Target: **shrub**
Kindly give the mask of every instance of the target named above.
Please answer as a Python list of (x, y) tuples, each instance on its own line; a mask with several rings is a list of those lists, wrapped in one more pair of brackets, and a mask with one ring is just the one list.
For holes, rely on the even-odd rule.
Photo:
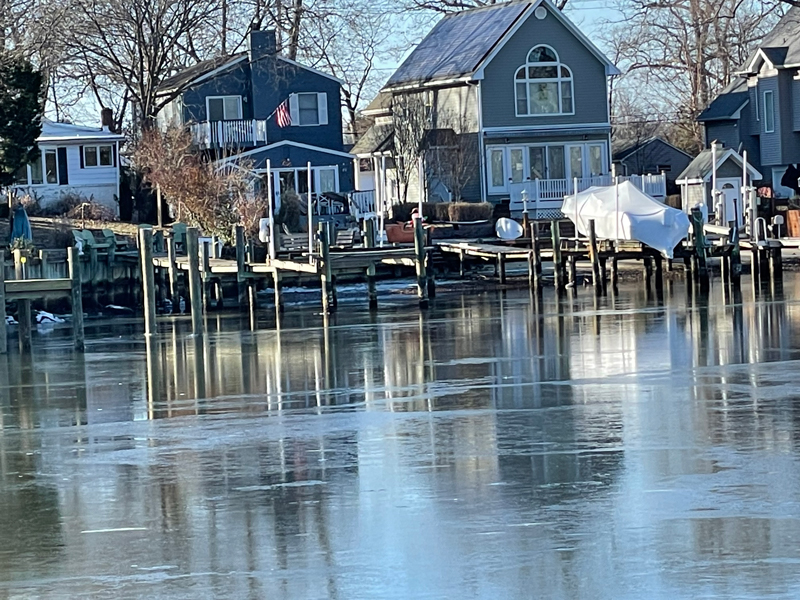
[(91, 200), (82, 203), (74, 207), (66, 213), (66, 217), (72, 219), (85, 219), (99, 221), (112, 221), (116, 220), (116, 214), (114, 210), (104, 205), (98, 203), (90, 199)]
[(485, 221), (492, 218), (494, 208), (492, 204), (487, 202), (480, 203), (466, 202), (456, 202), (448, 204), (449, 212), (449, 220), (456, 222)]
[(288, 191), (282, 195), (280, 209), (275, 218), (277, 225), (284, 225), (291, 232), (299, 232), (300, 228), (300, 219), (302, 212), (302, 203), (298, 195), (292, 191)]
[(72, 192), (61, 194), (58, 200), (46, 206), (42, 209), (42, 216), (65, 216), (76, 207), (85, 201), (85, 198), (79, 194)]
[[(393, 205), (391, 209), (391, 220), (399, 223), (410, 222), (412, 211), (417, 208), (419, 204), (415, 202), (406, 202)], [(431, 222), (437, 218), (437, 206), (445, 203), (433, 203), (423, 202), (423, 216), (427, 222)]]
[(449, 212), (450, 203), (446, 202), (437, 202), (432, 205), (433, 210), (434, 214), (434, 222), (446, 222), (451, 220)]

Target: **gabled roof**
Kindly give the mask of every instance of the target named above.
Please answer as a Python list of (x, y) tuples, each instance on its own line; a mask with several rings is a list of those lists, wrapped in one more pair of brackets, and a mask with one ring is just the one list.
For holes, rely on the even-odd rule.
[(720, 93), (708, 107), (698, 116), (697, 121), (702, 122), (716, 120), (722, 120), (738, 118), (739, 112), (749, 101), (749, 94), (747, 88), (747, 80), (743, 77), (737, 75)]
[(683, 154), (689, 158), (693, 158), (690, 154), (671, 144), (659, 136), (654, 136), (642, 142), (632, 144), (624, 147), (613, 154), (613, 161), (622, 161), (643, 149), (644, 148), (656, 142), (659, 142), (670, 147), (677, 152)]
[(42, 124), (42, 131), (40, 135), (37, 139), (38, 143), (57, 142), (64, 142), (73, 141), (78, 142), (92, 140), (92, 141), (105, 140), (110, 142), (126, 140), (124, 136), (119, 134), (114, 133), (106, 129), (82, 126), (65, 123), (54, 122), (47, 119), (43, 119)]
[(394, 126), (390, 124), (384, 125), (372, 125), (360, 138), (350, 151), (351, 154), (359, 156), (390, 151), (393, 149), (393, 140)]
[(375, 116), (381, 114), (391, 114), (392, 98), (392, 94), (381, 91), (376, 96), (362, 112), (366, 116)]
[(185, 69), (174, 75), (164, 80), (160, 86), (163, 91), (169, 91), (181, 88), (202, 78), (231, 67), (247, 57), (247, 53), (244, 52), (229, 56), (222, 56), (203, 61)]
[(520, 1), (514, 0), (449, 14), (441, 19), (389, 79), (384, 89), (389, 89), (424, 84), (430, 82), (471, 78), (511, 36), (518, 25), (530, 16), (535, 8), (542, 5), (561, 22), (606, 66), (609, 73), (619, 73), (611, 62), (548, 0)]
[(772, 31), (766, 35), (755, 51), (750, 55), (743, 68), (742, 73), (756, 73), (762, 61), (767, 60), (776, 68), (795, 68), (800, 67), (800, 7), (791, 6)]
[[(706, 149), (701, 152), (687, 167), (677, 178), (676, 183), (698, 183), (702, 181), (710, 181), (713, 171), (712, 149)], [(717, 163), (716, 168), (719, 169), (728, 159), (732, 160), (741, 168), (743, 165), (743, 157), (732, 148), (724, 149), (717, 149)], [(762, 179), (761, 173), (754, 168), (751, 164), (748, 164), (748, 174), (752, 180), (758, 180)]]

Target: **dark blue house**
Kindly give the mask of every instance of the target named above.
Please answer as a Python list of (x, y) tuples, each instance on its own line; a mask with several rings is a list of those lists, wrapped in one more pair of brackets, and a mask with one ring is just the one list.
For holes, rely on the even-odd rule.
[(249, 35), (248, 51), (202, 62), (175, 75), (164, 82), (164, 92), (181, 90), (180, 94), (160, 112), (158, 122), (162, 129), (172, 125), (189, 127), (198, 148), (219, 162), (238, 162), (263, 177), (270, 160), (277, 205), (281, 195), (291, 189), (303, 195), (308, 189), (307, 165), (312, 164), (312, 193), (349, 191), (353, 189), (353, 157), (344, 151), (340, 105), (341, 82), (330, 75), (302, 65), (280, 55), (276, 50), (275, 32), (254, 30)]

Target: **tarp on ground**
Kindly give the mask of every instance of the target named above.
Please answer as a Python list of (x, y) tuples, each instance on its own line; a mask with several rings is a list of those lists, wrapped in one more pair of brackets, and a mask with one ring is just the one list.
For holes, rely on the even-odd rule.
[(577, 194), (565, 196), (562, 208), (563, 214), (575, 223), (580, 234), (589, 236), (589, 221), (593, 219), (595, 223), (595, 231), (598, 239), (639, 241), (661, 252), (672, 259), (674, 247), (689, 234), (690, 223), (687, 215), (680, 210), (667, 206), (641, 191), (628, 181), (615, 186), (593, 187)]

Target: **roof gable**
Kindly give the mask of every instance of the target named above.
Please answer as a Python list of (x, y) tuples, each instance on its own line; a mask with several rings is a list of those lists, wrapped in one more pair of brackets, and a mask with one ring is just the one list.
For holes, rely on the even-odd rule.
[(37, 139), (37, 142), (43, 143), (50, 142), (70, 142), (68, 141), (80, 142), (86, 140), (96, 140), (121, 141), (125, 139), (124, 136), (110, 131), (106, 129), (75, 125), (67, 123), (54, 122), (47, 119), (42, 119), (42, 132)]
[(654, 136), (642, 142), (630, 145), (614, 153), (613, 160), (618, 161), (622, 161), (630, 157), (645, 148), (654, 144), (664, 145), (674, 151), (684, 155), (689, 158), (693, 158), (690, 154), (671, 144), (662, 138), (657, 136)]
[[(701, 152), (687, 167), (677, 178), (676, 183), (690, 183), (704, 181), (710, 181), (713, 173), (713, 161), (711, 149), (706, 149)], [(716, 165), (717, 171), (728, 160), (733, 161), (739, 168), (743, 168), (743, 157), (732, 148), (718, 150)], [(758, 180), (762, 179), (761, 173), (748, 163), (748, 174), (752, 180)]]
[(206, 79), (218, 73), (228, 69), (247, 58), (247, 53), (240, 53), (235, 55), (229, 56), (216, 57), (193, 65), (164, 80), (161, 85), (162, 91), (166, 91), (175, 90)]
[(438, 81), (482, 78), (482, 71), (523, 23), (541, 6), (556, 18), (584, 45), (605, 65), (607, 74), (619, 74), (618, 70), (598, 48), (558, 9), (549, 0), (521, 1), (511, 1), (450, 14), (441, 19), (389, 79), (384, 89), (410, 87)]
[(769, 33), (765, 37), (754, 52), (749, 57), (742, 69), (743, 73), (755, 74), (765, 60), (777, 68), (793, 68), (800, 67), (800, 7), (792, 6)]

